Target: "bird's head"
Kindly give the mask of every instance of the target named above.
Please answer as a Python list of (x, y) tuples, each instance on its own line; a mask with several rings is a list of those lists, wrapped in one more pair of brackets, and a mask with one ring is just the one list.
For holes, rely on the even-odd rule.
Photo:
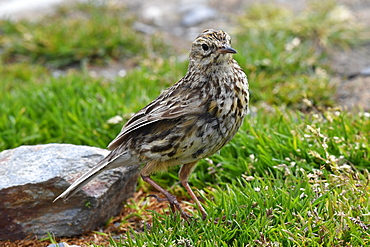
[(192, 48), (190, 54), (190, 61), (195, 64), (209, 65), (210, 63), (217, 64), (233, 59), (232, 58), (231, 54), (237, 53), (236, 50), (231, 47), (231, 39), (229, 35), (225, 32), (220, 30), (220, 31), (215, 30), (211, 29), (207, 29), (202, 32), (194, 41), (192, 44)]

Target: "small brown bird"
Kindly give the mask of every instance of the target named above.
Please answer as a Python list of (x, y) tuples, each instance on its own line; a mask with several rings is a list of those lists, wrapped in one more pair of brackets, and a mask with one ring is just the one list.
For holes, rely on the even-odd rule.
[(175, 196), (171, 194), (154, 182), (150, 177), (153, 172), (166, 170), (169, 166), (182, 165), (179, 172), (179, 179), (199, 208), (203, 219), (208, 215), (188, 184), (188, 178), (199, 160), (210, 156), (219, 150), (231, 140), (241, 125), (247, 112), (249, 98), (248, 83), (246, 75), (231, 55), (237, 52), (230, 45), (230, 36), (222, 31), (208, 29), (199, 34), (192, 44), (188, 69), (187, 73), (182, 79), (159, 95), (156, 99), (133, 116), (124, 126), (116, 138), (109, 144), (108, 149), (112, 151), (93, 168), (80, 177), (65, 191), (54, 200), (62, 198), (66, 200), (102, 171), (122, 166), (145, 164), (141, 171), (142, 179), (164, 194), (165, 198), (156, 197), (158, 201), (168, 200), (173, 213), (177, 209), (185, 220), (189, 221), (190, 216), (183, 211)]

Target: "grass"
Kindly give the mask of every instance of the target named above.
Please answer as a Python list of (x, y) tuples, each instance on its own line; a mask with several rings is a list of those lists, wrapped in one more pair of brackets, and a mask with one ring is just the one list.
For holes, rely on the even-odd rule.
[[(114, 82), (101, 78), (92, 78), (86, 72), (72, 71), (63, 76), (56, 78), (52, 76), (46, 71), (36, 65), (12, 64), (2, 68), (4, 75), (0, 80), (0, 89), (5, 92), (2, 97), (0, 104), (3, 113), (0, 117), (0, 123), (2, 131), (0, 138), (0, 149), (7, 149), (22, 145), (31, 145), (39, 143), (46, 143), (61, 142), (90, 145), (103, 147), (119, 133), (123, 123), (109, 125), (108, 120), (117, 115), (122, 115), (126, 118), (149, 102), (163, 89), (167, 87), (175, 80), (174, 76), (166, 75), (166, 71), (180, 67), (187, 68), (181, 65), (173, 65), (169, 62), (156, 61), (153, 65), (142, 67), (131, 72), (124, 79), (118, 78)], [(46, 72), (42, 75), (38, 74), (38, 70)], [(156, 68), (163, 65), (161, 69)]]
[(138, 33), (131, 28), (135, 17), (122, 7), (116, 5), (102, 4), (96, 3), (96, 5), (92, 4), (79, 4), (72, 8), (65, 7), (60, 8), (54, 16), (38, 22), (20, 21), (21, 22), (1, 21), (2, 31), (3, 35), (0, 41), (0, 45), (3, 49), (1, 58), (5, 61), (17, 61), (36, 62), (51, 68), (61, 68), (73, 65), (79, 65), (92, 62), (97, 63), (103, 63), (107, 60), (112, 59), (126, 59), (136, 57), (140, 57), (152, 50), (164, 50), (159, 45), (160, 44), (154, 37), (150, 42), (146, 42), (144, 35)]
[[(369, 214), (370, 209), (368, 181), (369, 177), (368, 170), (358, 171), (369, 166), (369, 115), (344, 113), (336, 110), (327, 110), (324, 115), (312, 114), (286, 114), (279, 111), (271, 112), (262, 111), (249, 118), (232, 142), (210, 159), (200, 162), (192, 178), (192, 185), (198, 188), (203, 188), (199, 192), (205, 201), (206, 209), (209, 215), (206, 221), (196, 221), (190, 226), (178, 219), (174, 222), (171, 217), (160, 214), (155, 214), (153, 225), (145, 234), (133, 232), (115, 246), (156, 246), (151, 243), (162, 243), (162, 246), (173, 246), (177, 245), (190, 246), (239, 246), (248, 244), (252, 246), (343, 246), (365, 246), (370, 243)], [(347, 132), (353, 125), (357, 126), (356, 133)], [(162, 183), (172, 178), (164, 177)]]
[[(370, 114), (366, 112), (341, 110), (336, 104), (334, 96), (336, 88), (332, 81), (332, 73), (327, 65), (327, 53), (331, 50), (358, 44), (361, 27), (354, 23), (347, 9), (330, 1), (323, 4), (312, 3), (300, 16), (272, 5), (256, 5), (238, 18), (232, 44), (238, 52), (235, 57), (248, 74), (251, 92), (251, 109), (244, 124), (233, 140), (217, 154), (200, 162), (191, 178), (191, 184), (198, 188), (209, 216), (205, 221), (195, 220), (190, 226), (170, 215), (153, 212), (153, 225), (139, 234), (135, 229), (122, 235), (120, 241), (112, 232), (111, 246), (362, 246), (369, 245), (370, 209), (369, 174), (367, 170), (369, 165)], [(170, 56), (172, 48), (157, 35), (147, 37), (130, 28), (136, 18), (119, 6), (91, 4), (80, 4), (73, 8), (62, 8), (46, 21), (0, 21), (0, 72), (0, 89), (2, 93), (0, 104), (0, 150), (42, 143), (69, 143), (105, 147), (116, 135), (129, 117), (152, 100), (164, 89), (171, 85), (185, 73), (188, 64)], [(103, 65), (112, 60), (137, 65), (124, 76), (112, 79), (91, 77), (88, 71), (91, 65)], [(154, 176), (155, 180), (178, 196), (188, 196), (179, 185), (176, 170)], [(139, 188), (148, 189), (147, 185), (139, 181)], [(109, 121), (117, 116), (121, 117), (119, 122)], [(140, 205), (131, 205), (140, 213)]]
[(266, 175), (252, 179), (236, 178), (232, 182), (204, 190), (206, 203), (209, 215), (206, 221), (195, 221), (189, 226), (178, 219), (173, 221), (171, 217), (165, 217), (161, 214), (156, 214), (151, 230), (144, 234), (132, 233), (115, 246), (155, 246), (155, 243), (162, 243), (161, 246), (246, 246), (345, 246), (349, 244), (353, 246), (365, 246), (369, 244), (370, 238), (368, 229), (369, 215), (365, 213), (369, 211), (367, 181), (368, 177), (354, 178), (352, 173), (340, 172), (335, 176), (327, 174), (319, 170), (309, 173), (303, 170), (298, 170), (294, 173), (286, 174), (285, 172), (277, 173), (275, 178)]
[(249, 8), (244, 15), (238, 18), (239, 25), (235, 36), (238, 53), (236, 57), (241, 65), (248, 72), (254, 83), (251, 87), (252, 95), (254, 91), (259, 92), (252, 96), (252, 100), (257, 100), (273, 105), (284, 105), (302, 110), (308, 107), (302, 103), (302, 98), (309, 98), (314, 105), (326, 107), (335, 105), (332, 96), (336, 90), (328, 75), (330, 71), (326, 64), (327, 52), (338, 47), (345, 48), (358, 44), (365, 38), (359, 30), (364, 30), (355, 20), (348, 9), (340, 5), (336, 5), (334, 1), (311, 1), (307, 9), (298, 15), (284, 8), (263, 4), (258, 4)]

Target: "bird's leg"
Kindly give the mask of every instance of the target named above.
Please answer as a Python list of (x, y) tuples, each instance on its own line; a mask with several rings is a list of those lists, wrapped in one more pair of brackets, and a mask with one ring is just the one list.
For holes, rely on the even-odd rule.
[(192, 163), (184, 164), (181, 168), (179, 172), (179, 175), (180, 181), (192, 198), (196, 203), (202, 215), (202, 219), (205, 220), (207, 215), (207, 214), (205, 210), (198, 199), (189, 185), (188, 180), (189, 177), (191, 172), (193, 171), (197, 163), (198, 162), (196, 162)]
[(167, 198), (159, 198), (158, 196), (150, 195), (148, 196), (152, 196), (156, 198), (158, 202), (160, 202), (168, 200), (168, 201), (170, 204), (171, 209), (174, 214), (177, 208), (178, 211), (180, 211), (181, 217), (185, 219), (189, 224), (190, 222), (189, 220), (190, 216), (186, 213), (184, 212), (179, 203), (177, 200), (176, 196), (173, 195), (164, 189), (156, 183), (148, 176), (141, 175), (142, 179), (164, 195)]

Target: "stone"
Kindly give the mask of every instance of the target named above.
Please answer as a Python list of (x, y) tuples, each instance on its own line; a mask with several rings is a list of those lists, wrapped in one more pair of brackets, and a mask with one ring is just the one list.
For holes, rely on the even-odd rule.
[(90, 231), (105, 223), (111, 217), (117, 215), (121, 211), (124, 201), (131, 197), (135, 189), (139, 172), (138, 167), (123, 167), (103, 172), (84, 187), (66, 202), (59, 200), (53, 203), (54, 199), (60, 194), (75, 180), (104, 157), (109, 151), (93, 147), (72, 145), (73, 144), (46, 144), (33, 146), (23, 146), (10, 150), (6, 150), (0, 153), (0, 240), (13, 240), (22, 239), (31, 235), (40, 238), (45, 236), (48, 232), (53, 234), (57, 237), (77, 235)]
[(139, 32), (149, 35), (153, 35), (157, 30), (152, 26), (141, 22), (135, 21), (133, 25), (133, 29), (134, 29)]
[(365, 68), (364, 68), (360, 71), (360, 75), (365, 76), (370, 76), (370, 66), (369, 66)]
[[(154, 26), (159, 27), (166, 27), (173, 24), (178, 22), (177, 7), (178, 3), (174, 1), (166, 1), (164, 5), (163, 0), (154, 0), (150, 1), (144, 1), (137, 9), (137, 13), (138, 11), (140, 16), (141, 22)], [(136, 2), (135, 0), (130, 2)]]
[(51, 244), (46, 247), (81, 247), (78, 245), (69, 245), (68, 243), (62, 242), (63, 243)]
[(357, 111), (360, 109), (367, 112), (370, 111), (370, 100), (369, 102), (370, 94), (370, 77), (361, 76), (357, 76), (357, 77), (341, 82), (338, 87), (338, 90), (335, 96), (339, 104), (346, 109), (352, 109)]
[(367, 72), (365, 69), (369, 67), (370, 55), (370, 43), (359, 46), (352, 49), (343, 50), (335, 49), (329, 54), (330, 62), (330, 66), (334, 72), (338, 73), (341, 76), (347, 78), (351, 78), (355, 77), (359, 75), (363, 75)]
[(187, 27), (194, 26), (217, 17), (217, 12), (216, 10), (206, 6), (200, 5), (201, 6), (196, 6), (188, 11), (186, 13), (183, 17), (181, 23), (183, 26)]

